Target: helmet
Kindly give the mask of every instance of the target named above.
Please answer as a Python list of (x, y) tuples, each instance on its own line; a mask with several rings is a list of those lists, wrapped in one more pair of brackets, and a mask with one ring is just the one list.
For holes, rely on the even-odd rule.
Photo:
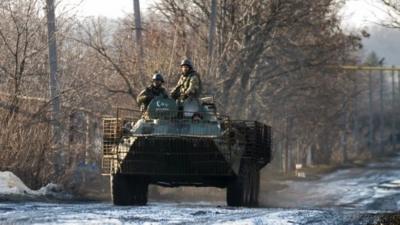
[(193, 65), (190, 59), (184, 59), (183, 61), (182, 59), (180, 66), (186, 65), (187, 66), (191, 68), (193, 68)]
[(159, 81), (164, 82), (163, 76), (159, 73), (155, 73), (152, 78), (153, 82), (155, 80)]

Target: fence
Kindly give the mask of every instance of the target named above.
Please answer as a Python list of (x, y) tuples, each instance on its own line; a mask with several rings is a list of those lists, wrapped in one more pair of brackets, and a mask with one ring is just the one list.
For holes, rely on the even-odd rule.
[[(366, 76), (368, 80), (368, 140), (367, 145), (370, 151), (374, 153), (384, 153), (386, 150), (386, 145), (390, 144), (392, 151), (396, 150), (396, 137), (398, 134), (397, 120), (399, 119), (398, 114), (400, 107), (399, 101), (400, 99), (400, 67), (389, 67), (352, 66), (344, 66), (343, 69), (347, 71), (352, 71), (358, 76)], [(360, 110), (359, 100), (359, 96), (355, 96), (353, 103), (354, 113), (352, 135), (355, 140), (359, 140), (359, 118), (358, 116), (362, 114)], [(385, 132), (386, 124), (390, 124), (390, 132)], [(374, 123), (374, 114), (377, 115), (379, 122)], [(379, 131), (378, 140), (376, 140), (375, 130)], [(359, 143), (355, 142), (353, 147), (357, 149)], [(378, 105), (378, 110), (375, 109), (374, 105)], [(385, 133), (388, 133), (389, 138), (385, 137)], [(378, 78), (378, 84), (375, 83), (377, 76)], [(377, 91), (378, 93), (378, 99), (375, 98)], [(389, 139), (389, 141), (384, 140)]]
[[(341, 116), (337, 123), (341, 129), (340, 136), (337, 138), (340, 146), (328, 146), (327, 148), (340, 147), (339, 153), (343, 163), (346, 163), (350, 158), (349, 152), (361, 154), (365, 152), (373, 156), (377, 156), (397, 151), (400, 141), (400, 67), (390, 66), (392, 67), (352, 66), (343, 66), (336, 70), (343, 72), (343, 76), (352, 76), (356, 81), (354, 91), (348, 95), (351, 97), (349, 106), (343, 109)], [(316, 157), (314, 148), (318, 148), (320, 144), (315, 142), (307, 144), (307, 149), (302, 149), (301, 143), (296, 139), (296, 135), (291, 132), (293, 125), (293, 118), (287, 117), (285, 124), (286, 128), (280, 136), (280, 141), (276, 141), (274, 148), (278, 150), (275, 157), (276, 166), (285, 173), (289, 173), (295, 170), (296, 165), (313, 165)]]
[[(151, 119), (146, 119), (146, 115), (138, 117), (136, 111), (118, 109), (117, 118), (104, 118), (103, 123), (104, 130), (103, 159), (103, 174), (107, 175), (119, 171), (134, 174), (188, 176), (200, 175), (204, 176), (229, 175), (231, 171), (231, 164), (239, 164), (242, 158), (247, 158), (261, 167), (271, 160), (271, 128), (256, 121), (232, 121), (227, 117), (212, 120), (198, 118), (206, 118), (206, 115), (189, 113), (169, 111), (165, 114), (158, 116), (153, 114)], [(243, 155), (237, 154), (240, 148), (244, 150)], [(135, 122), (134, 128), (128, 125)]]

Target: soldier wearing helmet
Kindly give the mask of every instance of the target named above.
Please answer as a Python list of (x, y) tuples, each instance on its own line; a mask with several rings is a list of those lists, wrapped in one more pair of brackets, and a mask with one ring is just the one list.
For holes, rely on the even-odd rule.
[(201, 90), (201, 81), (199, 75), (194, 69), (191, 60), (187, 59), (186, 59), (181, 62), (180, 66), (181, 74), (180, 78), (176, 86), (171, 92), (171, 97), (174, 99), (186, 100), (188, 98), (197, 98), (200, 96)]
[(152, 84), (144, 89), (137, 97), (137, 101), (142, 111), (146, 111), (149, 104), (154, 97), (158, 97), (158, 96), (166, 98), (168, 98), (168, 95), (166, 91), (162, 86), (164, 82), (163, 76), (159, 73), (155, 73), (152, 78)]

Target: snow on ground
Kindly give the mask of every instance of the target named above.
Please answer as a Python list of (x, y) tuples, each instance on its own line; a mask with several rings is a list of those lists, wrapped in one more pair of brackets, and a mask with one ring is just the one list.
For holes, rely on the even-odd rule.
[(6, 171), (2, 172), (0, 172), (0, 195), (8, 195), (12, 194), (17, 195), (32, 194), (32, 195), (36, 194), (36, 192), (30, 189), (15, 175), (12, 172)]
[(382, 162), (372, 163), (364, 168), (351, 168), (338, 170), (325, 176), (318, 180), (294, 180), (282, 181), (281, 183), (287, 185), (287, 188), (281, 190), (271, 191), (266, 194), (261, 195), (264, 205), (278, 207), (297, 207), (301, 208), (308, 207), (312, 208), (319, 207), (338, 207), (369, 210), (378, 210), (399, 211), (400, 187), (400, 155), (386, 160)]
[(317, 210), (319, 209), (286, 209), (229, 207), (212, 204), (192, 203), (188, 204), (182, 203), (170, 203), (150, 202), (147, 206), (133, 207), (112, 206), (111, 203), (49, 203), (31, 202), (29, 203), (20, 203), (4, 204), (0, 203), (0, 223), (11, 224), (62, 224), (66, 225), (79, 224), (105, 224), (116, 225), (123, 224), (142, 225), (146, 224), (151, 225), (161, 225), (168, 224), (175, 225), (179, 224), (186, 225), (196, 224), (219, 225), (292, 225), (300, 224), (317, 225), (348, 225), (355, 224), (360, 225), (369, 224), (360, 222), (356, 212), (343, 212), (339, 210), (331, 209)]
[(55, 197), (57, 196), (61, 196), (62, 190), (62, 186), (54, 184), (51, 183), (43, 187), (38, 190), (32, 190), (25, 185), (21, 180), (21, 179), (11, 172), (7, 171), (0, 171), (0, 196), (26, 196), (30, 198), (37, 196), (51, 196)]

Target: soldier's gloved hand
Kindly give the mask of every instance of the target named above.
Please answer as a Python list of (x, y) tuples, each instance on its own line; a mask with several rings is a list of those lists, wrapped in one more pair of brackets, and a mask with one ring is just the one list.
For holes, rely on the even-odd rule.
[(172, 91), (170, 94), (170, 95), (173, 99), (177, 99), (178, 97), (176, 91)]
[(147, 96), (146, 100), (150, 102), (154, 97), (154, 95), (151, 95)]
[(188, 93), (184, 93), (183, 97), (184, 95), (184, 99), (186, 99), (190, 97), (190, 94)]

